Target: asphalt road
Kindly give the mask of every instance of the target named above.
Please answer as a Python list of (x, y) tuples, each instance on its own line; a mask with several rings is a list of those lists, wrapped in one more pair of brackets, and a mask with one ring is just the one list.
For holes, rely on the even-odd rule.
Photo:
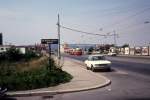
[[(111, 85), (108, 86), (103, 88), (87, 91), (81, 92), (70, 93), (54, 95), (53, 97), (49, 98), (43, 98), (42, 100), (150, 100), (150, 59), (123, 57), (105, 57), (109, 60), (112, 61), (112, 67), (111, 65), (112, 71), (110, 72), (95, 72), (95, 73), (106, 76), (108, 78), (112, 81)], [(64, 56), (72, 58), (78, 60), (82, 62), (88, 57), (86, 56), (76, 56), (64, 55)], [(34, 100), (41, 100), (39, 96), (32, 98), (33, 97), (29, 97), (21, 100), (31, 99)]]
[[(97, 74), (101, 74), (109, 78), (112, 82), (113, 83), (109, 86), (99, 89), (89, 91), (73, 93), (65, 94), (61, 94), (54, 96), (53, 100), (150, 100), (150, 59), (123, 57), (108, 57), (106, 58), (112, 61), (112, 71), (110, 72), (96, 72)], [(76, 56), (64, 55), (81, 61), (83, 61), (88, 57), (86, 56)]]

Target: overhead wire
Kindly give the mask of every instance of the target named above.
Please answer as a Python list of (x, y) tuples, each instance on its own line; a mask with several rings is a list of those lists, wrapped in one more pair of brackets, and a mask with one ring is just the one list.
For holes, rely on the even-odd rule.
[[(113, 36), (116, 34), (107, 34), (107, 33), (105, 34), (100, 34), (89, 32), (84, 31), (72, 28), (61, 25), (60, 26), (61, 28), (69, 30), (76, 32), (85, 33), (83, 34), (92, 35), (102, 36), (105, 37), (109, 36)], [(112, 26), (117, 25), (128, 19), (132, 18), (147, 11), (150, 10), (150, 7), (146, 8), (140, 11), (135, 13), (135, 14), (129, 16), (116, 22), (110, 25)], [(113, 32), (108, 32), (108, 33), (112, 33)], [(117, 35), (118, 35), (118, 34), (117, 33)]]
[(73, 31), (82, 33), (90, 35), (96, 35), (101, 36), (105, 36), (107, 35), (93, 33), (89, 32), (82, 31), (77, 29), (75, 29), (68, 27), (60, 25), (61, 28), (67, 29)]
[(113, 26), (118, 25), (122, 23), (128, 19), (132, 18), (145, 12), (149, 10), (150, 10), (150, 7), (146, 8), (138, 12), (134, 13), (134, 14), (120, 20), (110, 25), (103, 27), (104, 28)]

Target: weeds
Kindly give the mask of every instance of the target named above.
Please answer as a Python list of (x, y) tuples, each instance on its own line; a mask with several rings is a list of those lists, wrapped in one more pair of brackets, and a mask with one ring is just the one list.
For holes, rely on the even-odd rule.
[(55, 62), (51, 59), (51, 66), (53, 69), (47, 69), (50, 67), (48, 64), (48, 58), (46, 57), (40, 57), (42, 58), (34, 59), (33, 59), (27, 63), (28, 62), (18, 62), (12, 63), (4, 62), (0, 64), (0, 86), (7, 87), (9, 91), (20, 90), (26, 90), (40, 88), (52, 86), (58, 85), (58, 84), (70, 81), (72, 78), (73, 77), (69, 74), (65, 72), (60, 69), (56, 68), (56, 66)]

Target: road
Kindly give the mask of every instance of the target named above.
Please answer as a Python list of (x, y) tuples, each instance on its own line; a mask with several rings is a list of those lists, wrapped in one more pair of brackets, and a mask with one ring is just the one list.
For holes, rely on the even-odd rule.
[[(106, 58), (112, 61), (112, 69), (114, 69), (110, 72), (96, 72), (97, 74), (101, 74), (109, 78), (112, 82), (113, 83), (109, 86), (99, 89), (83, 92), (72, 93), (68, 94), (61, 94), (54, 96), (53, 100), (150, 100), (150, 59), (135, 58), (121, 57), (108, 57)], [(65, 55), (65, 56), (82, 61), (83, 61), (88, 57), (86, 56), (73, 56)]]
[[(150, 100), (150, 59), (137, 58), (123, 57), (107, 57), (105, 58), (112, 61), (112, 67), (111, 65), (112, 71), (110, 72), (95, 72), (96, 74), (103, 75), (110, 79), (112, 81), (111, 85), (110, 85), (106, 87), (88, 91), (71, 93), (61, 94), (55, 95), (52, 97), (48, 99), (42, 99), (45, 100)], [(87, 57), (88, 56), (77, 56), (65, 55), (63, 56), (68, 57), (81, 61), (81, 65), (83, 62)], [(31, 97), (27, 98), (25, 99), (28, 99), (33, 98)], [(38, 96), (37, 99), (39, 98)], [(34, 100), (36, 100), (35, 98)]]

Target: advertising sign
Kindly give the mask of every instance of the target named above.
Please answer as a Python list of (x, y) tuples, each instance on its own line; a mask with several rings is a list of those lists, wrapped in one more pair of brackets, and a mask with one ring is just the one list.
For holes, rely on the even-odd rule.
[(129, 55), (130, 51), (129, 52), (130, 49), (131, 48), (127, 47), (125, 49), (125, 54), (128, 55)]
[(125, 54), (125, 49), (123, 48), (121, 48), (120, 54)]
[(134, 47), (130, 47), (130, 55), (134, 55), (135, 51), (135, 48)]
[(142, 55), (148, 55), (148, 51), (149, 53), (148, 48), (148, 47), (142, 47)]
[(142, 54), (142, 50), (141, 47), (135, 47), (135, 55), (141, 55)]

